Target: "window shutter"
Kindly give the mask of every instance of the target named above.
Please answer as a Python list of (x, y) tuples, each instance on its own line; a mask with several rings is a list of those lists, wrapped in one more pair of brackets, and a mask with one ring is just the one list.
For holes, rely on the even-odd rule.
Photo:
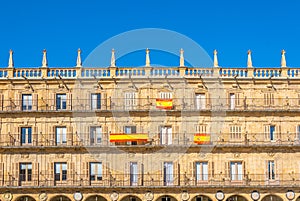
[(32, 93), (32, 109), (33, 111), (37, 111), (38, 109), (38, 94), (34, 93), (33, 95)]
[(275, 165), (275, 177), (276, 181), (279, 181), (280, 179), (280, 173), (281, 167), (280, 160), (276, 160), (274, 161)]
[(36, 126), (33, 127), (32, 137), (33, 141), (33, 145), (36, 146), (38, 145), (38, 136), (39, 138), (38, 133), (38, 127)]
[(268, 160), (266, 160), (265, 163), (265, 175), (266, 181), (269, 180), (268, 175)]
[(235, 95), (236, 97), (235, 98), (235, 102), (236, 106), (240, 106), (240, 93), (236, 93)]
[(107, 110), (107, 94), (105, 93), (101, 93), (101, 109), (103, 110)]
[(50, 136), (50, 141), (52, 146), (56, 145), (56, 126), (54, 126), (50, 129), (52, 129), (51, 138)]
[(85, 184), (87, 182), (85, 181), (89, 181), (89, 162), (82, 162), (83, 178), (82, 178)]
[(108, 129), (106, 125), (102, 125), (104, 126), (101, 126), (102, 130), (102, 136), (103, 138), (102, 143), (107, 144), (109, 144), (109, 138)]
[(39, 186), (39, 163), (35, 162), (33, 163), (32, 164), (32, 172), (33, 176), (32, 174), (32, 178), (34, 185), (35, 186)]
[(15, 178), (14, 181), (14, 185), (18, 185), (19, 183), (19, 163), (14, 163), (13, 162), (14, 166), (13, 172), (14, 171), (13, 177)]
[(124, 165), (124, 181), (125, 185), (129, 185), (130, 184), (126, 182), (129, 182), (130, 170), (130, 162), (126, 161)]
[(51, 93), (50, 100), (48, 101), (48, 105), (49, 103), (51, 104), (47, 107), (50, 108), (50, 110), (56, 110), (56, 93)]
[(225, 162), (225, 177), (229, 179), (231, 178), (230, 169), (230, 162)]
[(243, 173), (242, 178), (246, 178), (244, 179), (248, 178), (245, 176), (247, 176), (246, 163), (244, 160), (242, 163)]
[(103, 169), (105, 173), (103, 180), (105, 181), (106, 180), (110, 181), (111, 178), (110, 177), (111, 172), (110, 171), (110, 163), (108, 162), (106, 162)]
[(73, 129), (72, 125), (71, 125), (67, 127), (67, 144), (68, 146), (72, 146), (73, 144)]
[(67, 110), (72, 110), (72, 93), (68, 93), (66, 94), (67, 98)]
[(207, 92), (206, 94), (205, 92), (206, 100), (206, 107), (204, 108), (208, 109), (211, 109), (212, 105), (212, 102), (210, 94)]
[(22, 110), (21, 109), (21, 104), (20, 104), (22, 100), (22, 94), (21, 94), (16, 91), (15, 92), (15, 100), (13, 101), (14, 105), (13, 103), (13, 108), (12, 109), (16, 111)]
[(210, 165), (211, 174), (211, 178), (214, 178), (215, 171), (214, 168), (214, 162), (211, 162)]
[(173, 162), (173, 185), (180, 185), (180, 165), (178, 161), (174, 161), (176, 162)]
[(48, 170), (50, 170), (50, 173), (46, 172), (46, 176), (47, 174), (46, 178), (48, 178), (50, 180), (50, 184), (46, 183), (49, 185), (54, 185), (54, 162), (50, 162), (49, 164), (48, 162)]
[(73, 162), (68, 162), (67, 165), (67, 179), (72, 185), (74, 181), (74, 171), (75, 173), (74, 169), (75, 165)]
[(3, 94), (0, 94), (0, 111), (4, 110), (3, 109), (4, 103), (3, 105), (4, 100), (3, 96), (4, 98)]
[(91, 100), (92, 93), (90, 92), (89, 91), (86, 95), (86, 99), (81, 101), (85, 102), (84, 103), (84, 108), (81, 109), (85, 110), (91, 110), (92, 108), (92, 102), (91, 104), (92, 98)]
[(0, 163), (0, 185), (3, 186), (4, 182), (4, 163)]
[[(190, 162), (190, 163), (192, 167), (188, 170), (192, 170), (191, 175), (191, 177), (190, 177), (192, 181), (190, 184), (191, 185), (197, 184), (196, 181), (197, 183), (196, 177), (197, 179), (197, 175), (195, 174), (197, 174), (196, 169), (196, 162), (194, 161), (192, 162)], [(194, 180), (195, 183), (193, 183)]]

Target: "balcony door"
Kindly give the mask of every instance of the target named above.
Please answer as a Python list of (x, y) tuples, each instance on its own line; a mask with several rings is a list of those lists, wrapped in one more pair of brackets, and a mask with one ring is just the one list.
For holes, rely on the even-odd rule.
[(172, 144), (172, 127), (170, 126), (164, 126), (160, 127), (160, 143), (163, 145), (168, 145)]
[(130, 185), (133, 186), (137, 186), (138, 184), (138, 166), (137, 162), (130, 162)]
[(173, 170), (173, 163), (171, 162), (164, 162), (163, 177), (164, 182), (164, 186), (168, 186), (173, 185), (173, 177), (174, 179)]
[(199, 93), (201, 94), (196, 94), (195, 97), (195, 101), (196, 109), (198, 110), (205, 109), (206, 101), (205, 94), (203, 93)]

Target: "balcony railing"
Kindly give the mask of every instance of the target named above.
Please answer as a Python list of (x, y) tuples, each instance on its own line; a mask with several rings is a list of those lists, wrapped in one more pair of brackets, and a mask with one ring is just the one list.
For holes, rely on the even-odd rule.
[(276, 146), (281, 145), (300, 145), (300, 133), (282, 133), (276, 132), (272, 134), (268, 133), (247, 133), (243, 132), (239, 133), (229, 133), (221, 132), (218, 134), (212, 134), (206, 133), (206, 138), (198, 138), (197, 133), (182, 133), (174, 132), (166, 140), (166, 135), (164, 138), (158, 133), (148, 133), (140, 134), (140, 140), (139, 138), (139, 134), (133, 134), (135, 139), (129, 139), (131, 134), (127, 134), (128, 138), (123, 138), (119, 140), (114, 136), (114, 140), (110, 139), (110, 133), (101, 133), (101, 138), (90, 138), (90, 133), (67, 133), (64, 140), (58, 141), (53, 133), (51, 135), (41, 132), (38, 134), (31, 134), (30, 137), (26, 135), (26, 140), (22, 139), (21, 133), (2, 133), (0, 140), (0, 147), (33, 147), (37, 146), (50, 147), (75, 147), (73, 146), (82, 147), (96, 147), (123, 146), (127, 147), (154, 146), (199, 146), (208, 145), (219, 146), (217, 145), (226, 146), (241, 146), (264, 145)]
[(296, 110), (300, 111), (300, 99), (296, 98), (276, 98), (272, 99), (256, 98), (251, 98), (235, 99), (234, 103), (229, 99), (215, 98), (217, 99), (207, 99), (203, 102), (197, 103), (195, 99), (187, 98), (175, 98), (166, 100), (168, 107), (164, 107), (159, 104), (164, 101), (163, 99), (149, 98), (126, 99), (122, 98), (108, 98), (99, 100), (100, 104), (96, 105), (91, 105), (90, 100), (86, 99), (77, 99), (67, 100), (63, 103), (57, 104), (55, 99), (47, 99), (41, 98), (36, 100), (33, 99), (31, 103), (22, 103), (22, 99), (5, 99), (0, 102), (0, 111), (8, 112), (21, 111), (25, 112), (46, 111), (55, 111), (59, 112), (78, 111), (96, 112), (105, 111), (145, 111), (149, 110), (154, 111), (240, 111), (276, 111), (280, 110), (283, 111)]
[(162, 174), (152, 174), (146, 173), (144, 174), (136, 174), (132, 175), (128, 174), (105, 174), (101, 175), (101, 180), (91, 180), (91, 176), (80, 174), (67, 174), (64, 180), (55, 180), (53, 175), (49, 174), (33, 174), (30, 181), (21, 181), (18, 175), (14, 176), (10, 175), (0, 175), (0, 187), (16, 187), (21, 186), (44, 187), (64, 186), (81, 187), (131, 187), (129, 186), (136, 187), (147, 187), (151, 186), (158, 187), (171, 187), (175, 186), (190, 187), (230, 186), (241, 186), (245, 187), (258, 186), (262, 187), (279, 186), (287, 186), (300, 187), (300, 174), (276, 174), (272, 175), (264, 174), (243, 174), (226, 176), (222, 174), (206, 175), (197, 176), (190, 174), (170, 174), (166, 175)]

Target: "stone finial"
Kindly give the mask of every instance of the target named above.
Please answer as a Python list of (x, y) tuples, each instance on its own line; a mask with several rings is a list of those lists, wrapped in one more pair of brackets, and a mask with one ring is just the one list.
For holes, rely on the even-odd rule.
[(252, 59), (251, 54), (252, 54), (251, 50), (248, 50), (247, 54), (248, 53), (247, 67), (253, 67), (252, 63)]
[(287, 67), (286, 63), (286, 59), (285, 54), (286, 53), (285, 50), (282, 50), (281, 53), (282, 54), (281, 61), (281, 67)]
[(218, 63), (218, 59), (217, 54), (218, 54), (217, 50), (214, 50), (214, 67), (219, 67)]
[(14, 67), (13, 56), (13, 52), (10, 48), (9, 55), (9, 59), (8, 66), (9, 68), (13, 68)]
[(45, 48), (43, 51), (42, 67), (48, 67), (47, 58), (47, 52)]
[(184, 67), (185, 65), (184, 52), (184, 51), (181, 47), (180, 54), (180, 67)]
[(116, 67), (115, 55), (115, 51), (116, 50), (112, 49), (111, 56), (111, 62), (110, 66), (112, 67)]
[(82, 67), (81, 53), (81, 51), (80, 47), (77, 51), (78, 54), (77, 55), (76, 67)]
[(146, 52), (146, 66), (145, 64), (146, 67), (150, 67), (150, 58), (149, 53), (150, 51), (147, 47)]

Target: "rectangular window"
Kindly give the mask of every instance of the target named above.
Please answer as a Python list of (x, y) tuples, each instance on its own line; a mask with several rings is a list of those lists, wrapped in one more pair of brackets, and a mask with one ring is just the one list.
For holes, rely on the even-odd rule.
[(28, 145), (32, 143), (32, 128), (30, 127), (22, 127), (21, 130), (21, 145)]
[(101, 144), (102, 142), (102, 128), (99, 126), (95, 126), (97, 127), (90, 127), (90, 145)]
[(93, 181), (101, 181), (103, 177), (102, 176), (102, 163), (100, 162), (91, 162), (90, 165), (90, 180)]
[(56, 134), (55, 132), (56, 138), (56, 145), (65, 144), (67, 143), (67, 134), (66, 127), (56, 127)]
[(196, 94), (195, 97), (196, 98), (195, 101), (195, 105), (197, 110), (205, 109), (206, 107), (206, 98), (204, 93), (199, 93), (201, 94)]
[(266, 140), (275, 141), (275, 125), (265, 125), (264, 128), (265, 138)]
[(265, 106), (269, 106), (274, 105), (274, 94), (272, 93), (265, 93), (264, 96), (264, 104)]
[(196, 162), (195, 165), (196, 165), (195, 170), (196, 168), (196, 181), (207, 181), (208, 179), (208, 162)]
[(241, 126), (233, 125), (231, 126), (230, 127), (230, 139), (233, 140), (241, 140), (242, 138), (241, 130)]
[(67, 179), (67, 163), (62, 163), (58, 162), (60, 163), (55, 163), (54, 165), (55, 177), (55, 181), (66, 181)]
[(56, 109), (59, 110), (65, 110), (67, 107), (67, 98), (66, 94), (56, 94)]
[(20, 163), (19, 166), (19, 172), (20, 170), (19, 175), (20, 181), (32, 181), (32, 164), (30, 163)]
[(229, 96), (229, 109), (231, 109), (231, 110), (235, 109), (235, 104), (236, 98), (234, 93), (230, 93)]
[(230, 172), (231, 180), (234, 181), (241, 181), (243, 178), (243, 173), (242, 162), (230, 162)]
[[(125, 134), (132, 134), (136, 133), (136, 126), (125, 126), (124, 129)], [(128, 145), (137, 145), (137, 141), (130, 141), (132, 142), (127, 142)]]
[(272, 159), (271, 161), (268, 161), (267, 170), (268, 168), (267, 173), (268, 175), (267, 176), (269, 180), (275, 180), (275, 163)]
[(160, 127), (160, 143), (163, 145), (168, 145), (172, 144), (172, 127), (170, 126), (164, 126)]
[(91, 109), (94, 110), (101, 109), (101, 94), (99, 93), (92, 93), (91, 96)]
[(197, 125), (195, 126), (196, 130), (195, 128), (196, 132), (197, 133), (206, 134), (208, 132), (207, 127), (207, 125), (201, 124), (199, 125)]
[(125, 95), (125, 110), (131, 110), (136, 109), (137, 103), (137, 99), (136, 101), (137, 95), (137, 93), (133, 92), (126, 92)]
[(130, 162), (130, 185), (133, 186), (137, 186), (138, 184), (138, 166), (137, 162)]
[(22, 110), (24, 111), (28, 111), (32, 110), (32, 95), (30, 94), (23, 94), (22, 97)]
[(164, 167), (163, 174), (164, 178), (163, 176), (164, 184), (166, 186), (173, 185), (173, 163), (171, 162), (164, 162)]

